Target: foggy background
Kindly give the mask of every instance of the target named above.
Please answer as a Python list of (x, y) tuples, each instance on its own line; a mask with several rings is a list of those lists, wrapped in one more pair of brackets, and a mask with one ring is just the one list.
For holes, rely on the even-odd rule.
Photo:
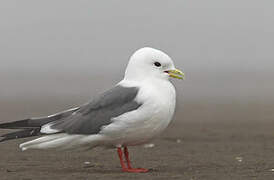
[(177, 112), (184, 112), (184, 120), (202, 119), (231, 120), (247, 119), (262, 120), (272, 120), (274, 116), (273, 110), (274, 98), (273, 94), (274, 56), (273, 50), (274, 44), (274, 2), (266, 0), (209, 0), (147, 1), (143, 0), (133, 1), (111, 0), (99, 1), (77, 0), (79, 1), (59, 0), (38, 1), (34, 0), (17, 1), (13, 0), (0, 0), (0, 110), (1, 118), (5, 120), (21, 119), (25, 117), (45, 115), (82, 104), (100, 92), (109, 88), (122, 79), (130, 55), (139, 48), (149, 46), (162, 50), (171, 56), (177, 67), (186, 73), (186, 81), (173, 81), (176, 87), (178, 96), (178, 107)]

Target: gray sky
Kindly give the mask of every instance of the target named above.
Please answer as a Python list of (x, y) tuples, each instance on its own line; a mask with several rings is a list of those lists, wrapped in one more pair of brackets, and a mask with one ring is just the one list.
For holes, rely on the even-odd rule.
[(175, 82), (179, 95), (183, 94), (185, 99), (236, 99), (241, 98), (261, 101), (274, 99), (273, 93), (274, 47), (274, 0), (180, 0), (176, 1), (146, 0), (130, 1), (114, 0), (99, 0), (95, 1), (81, 0), (74, 1), (64, 0), (49, 0), (45, 1), (33, 0), (0, 0), (0, 79), (1, 83), (0, 98), (36, 97), (50, 95), (60, 95), (64, 94), (90, 96), (104, 89), (108, 88), (121, 79), (129, 57), (136, 49), (145, 46), (150, 46), (163, 50), (171, 56), (177, 66), (185, 71), (188, 79), (183, 83)]

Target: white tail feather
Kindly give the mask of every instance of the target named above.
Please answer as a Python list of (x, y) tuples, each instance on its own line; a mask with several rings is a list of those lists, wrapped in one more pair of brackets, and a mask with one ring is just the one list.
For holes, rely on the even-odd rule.
[(21, 147), (22, 151), (29, 149), (56, 149), (54, 148), (63, 149), (68, 149), (75, 148), (83, 146), (87, 146), (92, 147), (96, 146), (102, 138), (100, 135), (71, 135), (63, 133), (61, 134), (48, 135), (31, 141), (30, 141), (20, 144), (20, 149)]

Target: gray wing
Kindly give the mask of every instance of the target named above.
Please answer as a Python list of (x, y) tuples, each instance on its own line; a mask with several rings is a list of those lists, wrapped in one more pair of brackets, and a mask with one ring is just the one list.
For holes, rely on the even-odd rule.
[(81, 107), (70, 116), (62, 120), (52, 124), (49, 128), (70, 134), (95, 134), (99, 133), (102, 127), (107, 125), (111, 123), (111, 118), (116, 117), (127, 112), (135, 110), (142, 105), (134, 100), (138, 92), (138, 88), (134, 87), (125, 87), (118, 85), (111, 89), (112, 90), (107, 91), (100, 96), (89, 103)]

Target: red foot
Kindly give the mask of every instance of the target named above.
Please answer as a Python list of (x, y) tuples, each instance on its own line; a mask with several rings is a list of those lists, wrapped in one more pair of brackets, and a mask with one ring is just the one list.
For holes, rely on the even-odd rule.
[(129, 158), (129, 155), (127, 147), (124, 147), (124, 153), (126, 160), (127, 164), (127, 168), (123, 160), (123, 153), (121, 147), (118, 147), (117, 150), (120, 161), (120, 162), (122, 169), (123, 172), (138, 173), (145, 173), (149, 171), (148, 169), (140, 168), (132, 168)]
[(137, 173), (145, 173), (149, 171), (148, 169), (140, 168), (131, 168), (129, 169), (128, 167), (127, 169), (123, 169), (124, 172)]

